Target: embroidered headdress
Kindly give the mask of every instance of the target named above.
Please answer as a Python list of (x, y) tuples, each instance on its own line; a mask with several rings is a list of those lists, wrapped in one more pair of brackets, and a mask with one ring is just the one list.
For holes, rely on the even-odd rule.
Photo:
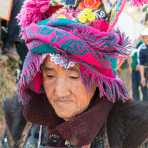
[[(120, 57), (125, 57), (128, 53), (127, 49), (128, 47), (128, 38), (118, 30), (114, 32), (114, 27), (123, 8), (127, 0), (118, 0), (113, 3), (110, 1), (106, 2), (105, 0), (39, 0), (26, 0), (24, 4), (18, 17), (21, 28), (21, 34), (26, 43), (29, 50), (26, 59), (24, 63), (23, 70), (20, 79), (18, 83), (18, 93), (22, 102), (25, 103), (29, 101), (30, 97), (28, 90), (30, 89), (38, 93), (42, 93), (41, 89), (42, 87), (42, 76), (40, 68), (41, 65), (47, 56), (50, 56), (53, 61), (65, 67), (65, 63), (69, 64), (79, 63), (80, 65), (81, 76), (83, 81), (86, 85), (90, 86), (95, 83), (98, 87), (100, 92), (100, 97), (105, 96), (109, 101), (114, 102), (120, 99), (124, 101), (128, 99), (128, 95), (123, 83), (116, 75), (113, 70), (111, 64), (111, 60)], [(140, 3), (144, 3), (144, 1), (135, 1), (137, 5)]]

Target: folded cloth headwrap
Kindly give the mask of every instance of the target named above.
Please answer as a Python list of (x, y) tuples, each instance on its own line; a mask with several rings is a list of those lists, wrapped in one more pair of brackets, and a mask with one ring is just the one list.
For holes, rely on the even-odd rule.
[[(58, 12), (51, 17), (44, 17), (47, 16), (52, 16), (47, 13), (48, 9), (43, 11), (41, 8), (46, 8), (40, 4), (46, 3), (47, 6), (47, 0), (41, 0), (37, 3), (33, 3), (31, 0), (26, 3), (21, 12), (19, 16), (20, 22), (21, 27), (22, 25), (22, 35), (26, 42), (29, 51), (25, 61), (20, 79), (18, 83), (18, 93), (22, 102), (26, 103), (30, 100), (29, 89), (33, 90), (37, 93), (42, 93), (42, 76), (40, 68), (46, 57), (51, 54), (57, 54), (68, 60), (74, 62), (79, 63), (81, 75), (82, 79), (86, 86), (90, 87), (95, 83), (99, 89), (100, 93), (100, 97), (105, 96), (109, 101), (114, 102), (118, 100), (126, 101), (128, 98), (128, 94), (126, 89), (123, 83), (116, 75), (113, 71), (111, 64), (111, 58), (115, 59), (119, 57), (127, 55), (128, 41), (124, 34), (120, 33), (120, 31), (115, 31), (112, 29), (114, 23), (112, 18), (111, 21), (111, 26), (106, 17), (102, 18), (96, 17), (96, 21), (93, 17), (92, 12), (98, 13), (97, 9), (101, 10), (100, 3), (102, 1), (98, 0), (95, 8), (89, 1), (87, 9), (85, 9), (85, 12), (89, 13), (89, 17), (81, 18), (79, 14), (84, 13), (83, 7), (87, 4), (82, 2), (78, 5), (76, 10), (76, 2), (74, 7), (64, 7), (62, 8), (61, 4), (52, 6), (48, 5), (50, 9), (50, 12), (55, 13), (56, 10)], [(35, 14), (35, 20), (30, 21), (30, 16), (33, 16), (33, 12), (36, 10), (42, 10), (40, 14), (38, 19)], [(125, 3), (125, 0), (118, 2), (118, 9), (122, 7)], [(64, 18), (58, 17), (56, 17), (62, 14), (66, 14)], [(22, 12), (26, 12), (24, 11), (28, 10), (28, 12), (23, 14), (27, 16), (24, 19)], [(116, 13), (118, 18), (120, 12), (117, 8), (118, 11)], [(34, 9), (35, 5), (41, 6)], [(63, 13), (63, 9), (65, 11), (70, 13)], [(65, 3), (72, 2), (67, 0)], [(41, 14), (43, 12), (47, 14), (45, 15)], [(118, 19), (114, 19), (115, 21)]]

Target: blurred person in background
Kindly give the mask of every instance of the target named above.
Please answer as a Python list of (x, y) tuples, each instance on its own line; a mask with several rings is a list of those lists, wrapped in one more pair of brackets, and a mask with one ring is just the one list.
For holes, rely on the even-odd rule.
[(143, 43), (139, 48), (139, 52), (138, 56), (140, 57), (138, 57), (139, 63), (139, 69), (140, 75), (141, 89), (143, 97), (143, 101), (144, 100), (148, 101), (148, 28), (146, 28), (142, 31), (141, 35), (143, 42)]
[(131, 69), (130, 64), (131, 60), (130, 57), (127, 59), (122, 59), (120, 60), (119, 58), (117, 65), (117, 71), (119, 76), (124, 82), (127, 88), (129, 95), (130, 99), (132, 95), (131, 92)]
[[(19, 35), (20, 31), (20, 28), (17, 21), (16, 17), (19, 12), (24, 1), (25, 0), (13, 0), (12, 3), (12, 7), (10, 19), (8, 22), (4, 21), (2, 21), (2, 26), (4, 27), (0, 30), (2, 30), (2, 48), (1, 52), (2, 54), (7, 56), (11, 59), (19, 61), (20, 59), (20, 67), (17, 69), (13, 69), (16, 70), (18, 73), (17, 78), (19, 77), (23, 62), (25, 57), (27, 53), (27, 48), (24, 42), (20, 37)], [(22, 114), (22, 106), (18, 101), (15, 96), (8, 98), (6, 95), (5, 98), (3, 102), (3, 108), (5, 119), (6, 124), (6, 128), (4, 129), (4, 133), (2, 139), (2, 148), (10, 148), (15, 147), (13, 148), (18, 148), (20, 145), (19, 141), (23, 130), (25, 126), (26, 122)], [(8, 145), (9, 142), (9, 147)]]
[(22, 41), (19, 35), (20, 28), (19, 27), (16, 17), (19, 12), (24, 1), (25, 0), (13, 0), (13, 3), (11, 13), (10, 20), (8, 21), (7, 30), (7, 34), (6, 34), (2, 49), (2, 53), (9, 56), (10, 57), (14, 59), (18, 59), (18, 54), (22, 63), (23, 63), (25, 56), (27, 52), (27, 47), (25, 45), (23, 39)]
[(143, 42), (141, 39), (140, 42), (139, 40), (135, 48), (135, 49), (132, 50), (131, 57), (131, 73), (132, 89), (132, 95), (133, 99), (138, 101), (139, 99), (140, 101), (140, 86), (141, 88), (140, 81), (140, 73), (138, 67), (139, 67), (138, 64), (138, 50), (140, 45), (144, 43)]

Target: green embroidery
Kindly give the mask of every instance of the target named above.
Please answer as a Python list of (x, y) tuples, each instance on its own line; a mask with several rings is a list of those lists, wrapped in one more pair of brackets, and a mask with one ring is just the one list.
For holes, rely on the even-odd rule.
[(48, 35), (52, 33), (53, 31), (54, 30), (50, 28), (45, 26), (43, 27), (42, 27), (38, 29), (38, 33), (44, 35)]
[(61, 49), (63, 49), (67, 51), (69, 53), (77, 55), (81, 55), (82, 56), (86, 54), (88, 50), (87, 50), (85, 45), (83, 45), (85, 44), (78, 40), (71, 40), (73, 39), (69, 40), (71, 39), (67, 40), (64, 44), (61, 45)]
[(49, 44), (43, 44), (39, 46), (32, 49), (32, 53), (44, 54), (45, 53), (56, 53), (56, 49)]

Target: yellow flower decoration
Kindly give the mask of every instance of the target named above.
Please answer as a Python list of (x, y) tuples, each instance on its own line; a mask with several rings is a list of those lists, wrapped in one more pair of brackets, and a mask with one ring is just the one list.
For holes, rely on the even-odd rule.
[(78, 16), (78, 20), (82, 23), (86, 23), (94, 21), (96, 18), (96, 16), (92, 9), (88, 8), (85, 8), (83, 11), (82, 10)]

